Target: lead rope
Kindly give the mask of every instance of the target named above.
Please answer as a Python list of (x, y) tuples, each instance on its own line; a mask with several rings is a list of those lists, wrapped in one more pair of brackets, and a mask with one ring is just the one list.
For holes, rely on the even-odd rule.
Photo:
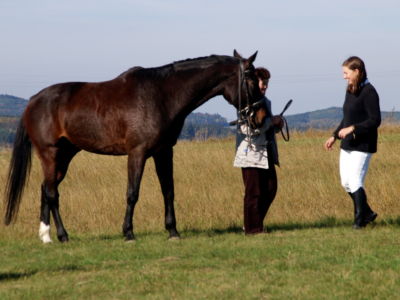
[[(238, 119), (237, 126), (237, 130), (240, 134), (241, 132), (240, 127), (242, 123), (243, 119), (242, 114), (241, 104), (242, 100), (241, 97), (241, 93), (243, 78), (243, 64), (241, 60), (239, 66), (238, 86), (238, 100), (239, 104), (237, 112), (237, 121)], [(247, 126), (246, 133), (246, 138), (249, 138), (250, 136), (250, 130), (249, 126)]]
[[(249, 93), (248, 88), (247, 81), (245, 81), (245, 73), (242, 60), (241, 62), (240, 60), (238, 81), (238, 99), (239, 105), (238, 114), (237, 131), (241, 134), (240, 126), (241, 126), (243, 119), (241, 105), (242, 100), (241, 96), (242, 85), (244, 81), (246, 85), (246, 103), (247, 105), (245, 109), (250, 109), (249, 98)], [(252, 142), (251, 138), (252, 130), (250, 124), (250, 120), (251, 116), (249, 116), (247, 112), (245, 112), (246, 116), (245, 118), (247, 122), (246, 131), (246, 138), (248, 141), (248, 148), (252, 148)]]
[[(281, 116), (283, 120), (284, 124), (284, 126), (280, 129), (282, 137), (284, 140), (284, 141), (288, 142), (290, 139), (289, 129), (288, 124), (286, 118), (285, 118), (282, 116)], [(284, 133), (284, 132), (284, 128), (286, 128), (286, 137)]]
[[(282, 137), (283, 137), (284, 141), (288, 142), (290, 140), (289, 129), (288, 124), (286, 118), (283, 117), (283, 115), (285, 112), (289, 107), (292, 103), (293, 101), (291, 98), (287, 103), (284, 108), (280, 114), (281, 118), (282, 117), (284, 124), (284, 126), (280, 129)], [(284, 130), (283, 130), (286, 126), (286, 135), (285, 137)]]
[[(241, 60), (239, 65), (238, 84), (238, 101), (237, 120), (238, 120), (236, 124), (238, 133), (241, 134), (241, 130), (240, 127), (243, 121), (241, 105), (242, 100), (241, 97), (241, 91), (243, 78), (244, 74), (243, 69), (243, 64)], [(251, 146), (251, 140), (250, 125), (248, 121), (248, 125), (246, 128), (246, 138), (249, 140), (248, 147), (249, 149)], [(247, 101), (248, 103), (248, 98)]]
[(241, 77), (242, 63), (241, 60), (239, 65), (238, 84), (238, 101), (237, 118), (237, 124), (236, 122), (237, 128), (237, 132), (240, 132), (241, 120), (242, 120), (241, 115)]

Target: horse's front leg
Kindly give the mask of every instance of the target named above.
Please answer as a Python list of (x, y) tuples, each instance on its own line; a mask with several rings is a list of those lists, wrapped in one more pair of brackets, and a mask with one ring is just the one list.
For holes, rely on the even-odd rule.
[(140, 151), (133, 151), (128, 154), (128, 179), (127, 200), (127, 204), (125, 216), (123, 226), (123, 234), (125, 237), (126, 241), (131, 241), (135, 239), (133, 232), (133, 220), (134, 208), (138, 200), (140, 184), (143, 172), (145, 162), (144, 153)]
[(173, 151), (172, 147), (161, 150), (153, 156), (155, 163), (157, 173), (160, 183), (164, 199), (165, 209), (165, 227), (169, 233), (169, 238), (179, 238), (179, 234), (176, 228), (176, 221), (174, 207), (174, 193), (173, 170)]

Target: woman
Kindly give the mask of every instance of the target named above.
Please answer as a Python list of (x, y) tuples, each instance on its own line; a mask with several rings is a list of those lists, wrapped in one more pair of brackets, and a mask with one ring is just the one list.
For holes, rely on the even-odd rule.
[(359, 57), (353, 56), (346, 59), (342, 65), (344, 77), (348, 84), (343, 109), (343, 118), (340, 124), (329, 139), (325, 143), (325, 149), (331, 150), (336, 139), (341, 139), (340, 164), (340, 170), (341, 184), (351, 197), (354, 204), (354, 223), (353, 228), (358, 229), (362, 228), (376, 219), (377, 213), (373, 212), (367, 202), (367, 198), (364, 188), (364, 181), (372, 154), (377, 151), (378, 128), (381, 122), (380, 108), (379, 103), (379, 97), (374, 87), (369, 83), (364, 62)]
[[(247, 123), (240, 126), (237, 138), (237, 148), (234, 162), (234, 166), (242, 168), (242, 175), (245, 187), (244, 206), (244, 229), (246, 234), (254, 234), (264, 232), (263, 221), (271, 204), (275, 197), (277, 190), (277, 180), (275, 164), (279, 165), (278, 155), (275, 137), (275, 130), (283, 127), (283, 122), (281, 116), (272, 116), (271, 109), (271, 101), (264, 97), (266, 107), (267, 115), (263, 123), (262, 127), (255, 131), (250, 129)], [(270, 72), (264, 68), (256, 68), (256, 75), (259, 80), (259, 87), (262, 93), (265, 94), (270, 77)]]

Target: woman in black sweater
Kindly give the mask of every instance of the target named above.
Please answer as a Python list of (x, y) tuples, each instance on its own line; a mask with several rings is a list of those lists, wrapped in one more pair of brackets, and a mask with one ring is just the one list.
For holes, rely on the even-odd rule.
[(364, 188), (364, 181), (372, 154), (377, 151), (378, 128), (381, 122), (380, 108), (379, 103), (379, 97), (375, 89), (368, 81), (364, 62), (358, 57), (353, 56), (344, 61), (342, 66), (343, 70), (344, 78), (348, 83), (345, 101), (343, 107), (343, 118), (340, 124), (329, 139), (325, 143), (325, 148), (330, 151), (337, 138), (341, 140), (340, 163), (340, 170), (341, 184), (351, 197), (354, 204), (354, 223), (353, 228), (360, 229), (376, 219), (377, 213), (373, 212), (367, 202), (367, 198)]

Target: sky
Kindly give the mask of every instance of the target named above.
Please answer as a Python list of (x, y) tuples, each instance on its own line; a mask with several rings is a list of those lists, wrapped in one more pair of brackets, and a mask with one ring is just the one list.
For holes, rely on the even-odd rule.
[[(246, 58), (258, 51), (255, 65), (267, 67), (272, 74), (267, 95), (273, 102), (272, 111), (278, 114), (289, 99), (295, 100), (286, 114), (296, 114), (335, 106), (342, 107), (346, 83), (343, 79), (341, 63), (350, 56), (356, 55), (362, 58), (366, 65), (369, 79), (380, 95), (381, 111), (400, 110), (400, 99), (396, 88), (400, 81), (400, 0), (340, 0), (330, 1), (320, 0), (288, 1), (256, 0), (252, 1), (220, 0), (185, 1), (181, 0), (34, 0), (0, 0), (0, 94), (7, 94), (28, 99), (43, 88), (55, 83), (71, 81), (102, 81), (111, 79), (133, 66), (156, 67), (184, 59), (212, 55), (232, 55), (234, 48)], [(236, 111), (223, 97), (215, 97), (199, 108), (195, 112), (217, 113), (230, 120), (235, 119)]]

